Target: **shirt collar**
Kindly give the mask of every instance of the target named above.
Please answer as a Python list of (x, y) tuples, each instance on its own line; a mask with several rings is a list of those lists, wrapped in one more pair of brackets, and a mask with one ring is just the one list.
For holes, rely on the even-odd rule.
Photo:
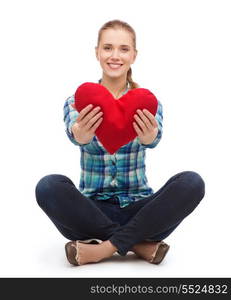
[[(127, 80), (126, 89), (122, 94), (123, 95), (127, 93), (129, 88), (129, 84)], [(99, 79), (98, 82), (100, 84), (102, 80), (103, 79)]]

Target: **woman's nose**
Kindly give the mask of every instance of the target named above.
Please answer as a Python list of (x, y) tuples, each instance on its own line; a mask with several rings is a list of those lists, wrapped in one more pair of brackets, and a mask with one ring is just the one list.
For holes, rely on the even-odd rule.
[(115, 50), (112, 51), (111, 56), (111, 57), (115, 58), (119, 57), (119, 51), (115, 49)]

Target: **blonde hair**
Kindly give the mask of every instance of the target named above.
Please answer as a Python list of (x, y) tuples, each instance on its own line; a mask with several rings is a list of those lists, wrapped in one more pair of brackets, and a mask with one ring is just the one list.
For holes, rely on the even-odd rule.
[[(127, 30), (130, 34), (131, 32), (132, 37), (134, 50), (136, 50), (136, 34), (133, 28), (127, 23), (117, 19), (106, 22), (100, 29), (99, 28), (97, 43), (97, 48), (99, 45), (100, 41), (103, 31), (109, 29), (122, 29)], [(129, 84), (130, 85), (130, 89), (134, 89), (139, 87), (139, 85), (135, 82), (133, 81), (132, 76), (132, 71), (131, 66), (127, 73), (127, 81)]]

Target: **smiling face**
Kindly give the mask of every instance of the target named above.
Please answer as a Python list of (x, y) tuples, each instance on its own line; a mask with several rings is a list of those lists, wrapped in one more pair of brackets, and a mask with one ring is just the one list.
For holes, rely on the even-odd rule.
[(100, 42), (97, 49), (96, 46), (96, 56), (99, 61), (104, 73), (104, 75), (115, 78), (122, 77), (126, 77), (131, 64), (133, 64), (136, 58), (137, 52), (134, 48), (133, 44), (132, 35), (128, 31), (121, 29), (108, 29), (103, 31)]

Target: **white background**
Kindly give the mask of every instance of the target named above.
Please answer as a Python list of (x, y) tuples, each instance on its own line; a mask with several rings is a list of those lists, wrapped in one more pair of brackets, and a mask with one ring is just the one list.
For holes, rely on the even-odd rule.
[[(1, 45), (0, 65), (1, 79), (1, 181), (0, 228), (1, 232), (0, 263), (0, 277), (210, 277), (231, 277), (230, 204), (230, 110), (231, 46), (230, 42), (231, 14), (230, 1), (220, 0), (137, 1), (133, 0), (66, 1), (1, 1), (0, 10)], [(206, 195), (198, 207), (166, 240), (172, 247), (162, 265), (156, 266), (138, 259), (131, 253), (126, 257), (115, 256), (108, 261), (79, 267), (71, 267), (65, 258), (64, 245), (67, 241), (37, 205), (34, 190), (39, 179), (47, 174), (58, 173), (68, 176), (78, 185), (80, 171), (79, 160), (80, 156), (79, 149), (70, 142), (65, 133), (63, 119), (63, 105), (66, 98), (74, 93), (78, 85), (86, 81), (97, 82), (102, 73), (94, 52), (99, 28), (106, 22), (116, 18), (127, 22), (136, 30), (138, 55), (133, 68), (133, 79), (145, 88), (149, 88), (164, 105), (164, 130), (162, 140), (157, 147), (146, 151), (147, 176), (150, 184), (156, 192), (171, 176), (181, 171), (190, 170), (198, 172), (206, 182)]]

